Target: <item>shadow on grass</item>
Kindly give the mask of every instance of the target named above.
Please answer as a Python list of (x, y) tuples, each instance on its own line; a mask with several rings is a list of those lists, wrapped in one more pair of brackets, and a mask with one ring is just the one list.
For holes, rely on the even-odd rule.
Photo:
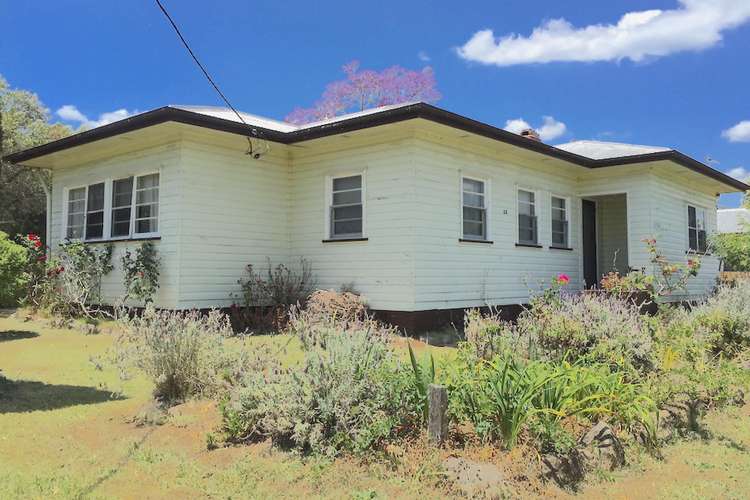
[(43, 410), (54, 410), (73, 406), (95, 404), (125, 399), (123, 397), (114, 395), (109, 391), (83, 386), (46, 384), (42, 382), (22, 380), (9, 380), (0, 376), (0, 414), (9, 413), (17, 413)]
[(37, 332), (24, 330), (6, 330), (4, 331), (0, 331), (0, 342), (16, 340), (32, 338), (38, 337), (39, 335)]
[(0, 308), (0, 318), (7, 318), (14, 314), (16, 311), (16, 309), (10, 308)]

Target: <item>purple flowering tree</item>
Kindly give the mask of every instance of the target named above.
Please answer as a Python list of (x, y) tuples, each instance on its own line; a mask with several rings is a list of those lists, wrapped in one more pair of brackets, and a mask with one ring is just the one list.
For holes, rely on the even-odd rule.
[(413, 101), (435, 102), (440, 99), (441, 95), (436, 88), (436, 82), (432, 68), (426, 67), (418, 71), (406, 69), (400, 66), (392, 66), (380, 72), (372, 70), (360, 70), (359, 62), (355, 60), (343, 66), (343, 70), (346, 75), (345, 79), (329, 83), (320, 99), (310, 108), (297, 108), (284, 118), (288, 122), (299, 125), (326, 119), (345, 113), (360, 111), (371, 108)]

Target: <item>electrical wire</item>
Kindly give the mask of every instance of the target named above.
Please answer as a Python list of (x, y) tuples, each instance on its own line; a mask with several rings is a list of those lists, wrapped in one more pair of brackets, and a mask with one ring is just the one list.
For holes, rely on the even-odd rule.
[[(224, 93), (220, 89), (193, 51), (177, 25), (161, 2), (160, 0), (155, 0), (156, 4), (165, 16), (194, 61), (206, 78), (229, 108), (245, 126), (250, 126), (244, 119), (234, 106), (230, 102)], [(247, 136), (249, 148), (246, 154), (253, 155), (253, 146), (251, 138)], [(251, 134), (258, 135), (258, 131), (254, 127)], [(259, 154), (253, 157), (259, 157)]]

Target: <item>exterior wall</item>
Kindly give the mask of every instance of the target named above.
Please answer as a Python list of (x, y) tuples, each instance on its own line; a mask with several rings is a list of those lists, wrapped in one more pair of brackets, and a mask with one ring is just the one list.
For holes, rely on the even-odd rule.
[(239, 147), (222, 147), (194, 142), (184, 141), (181, 148), (180, 245), (180, 269), (179, 308), (195, 308), (226, 307), (236, 300), (231, 297), (240, 293), (238, 282), (248, 264), (263, 272), (268, 268), (268, 258), (273, 266), (280, 264), (289, 265), (289, 210), (290, 166), (285, 154), (267, 155), (258, 160), (244, 154), (246, 143), (240, 142)]
[[(650, 269), (650, 257), (641, 239), (654, 236), (672, 261), (683, 262), (687, 257), (687, 202), (707, 208), (709, 233), (716, 228), (715, 200), (705, 185), (656, 174), (650, 166), (638, 165), (589, 170), (559, 162), (543, 162), (508, 146), (490, 147), (488, 142), (465, 142), (458, 138), (402, 131), (378, 138), (348, 138), (291, 149), (279, 145), (258, 161), (243, 154), (243, 138), (235, 137), (208, 141), (205, 136), (189, 136), (181, 141), (59, 170), (53, 174), (51, 244), (54, 248), (63, 236), (63, 189), (158, 170), (160, 177), (160, 240), (156, 242), (162, 262), (158, 306), (170, 308), (205, 308), (230, 305), (247, 263), (265, 271), (268, 260), (294, 267), (303, 257), (311, 262), (320, 287), (337, 289), (350, 282), (367, 298), (373, 310), (414, 311), (527, 303), (530, 293), (561, 272), (570, 275), (572, 290), (582, 287), (581, 200), (588, 197), (599, 201), (600, 273), (607, 271), (614, 248), (620, 248), (623, 261), (633, 267)], [(327, 186), (332, 176), (364, 174), (364, 241), (326, 242)], [(461, 175), (482, 179), (487, 183), (489, 243), (461, 242)], [(535, 191), (540, 248), (517, 247), (517, 188)], [(551, 194), (568, 199), (570, 250), (551, 249)], [(117, 242), (113, 259), (116, 269), (103, 280), (103, 296), (113, 303), (123, 294), (119, 261), (123, 250), (137, 246), (138, 242)], [(698, 279), (691, 281), (690, 294), (697, 295), (711, 288), (718, 270), (718, 260), (708, 256)]]
[[(106, 160), (96, 161), (78, 166), (54, 171), (52, 179), (50, 247), (54, 256), (59, 244), (65, 237), (63, 220), (64, 206), (64, 189), (97, 183), (103, 181), (159, 171), (160, 175), (160, 206), (159, 231), (162, 239), (155, 241), (161, 260), (160, 277), (160, 287), (155, 303), (161, 307), (173, 308), (178, 306), (179, 266), (178, 254), (180, 249), (178, 237), (180, 222), (179, 215), (181, 174), (179, 145), (176, 143), (112, 157)], [(102, 279), (102, 299), (108, 303), (114, 303), (124, 295), (123, 277), (120, 262), (121, 257), (126, 249), (135, 249), (140, 242), (115, 242), (112, 260), (115, 269)]]
[[(706, 230), (709, 243), (712, 236), (717, 230), (717, 220), (716, 199), (709, 189), (701, 185), (700, 181), (692, 183), (676, 182), (673, 177), (662, 175), (653, 175), (652, 180), (654, 194), (653, 217), (654, 225), (653, 236), (657, 241), (657, 246), (671, 262), (684, 263), (690, 256), (686, 254), (688, 250), (687, 208), (688, 204), (706, 209)], [(701, 257), (701, 268), (697, 277), (689, 279), (687, 293), (678, 294), (680, 299), (690, 299), (697, 298), (711, 291), (718, 277), (720, 262), (716, 256)]]
[(599, 274), (603, 275), (614, 270), (624, 274), (628, 271), (628, 251), (627, 196), (624, 194), (599, 197), (595, 199), (597, 206), (597, 216), (598, 264)]
[[(295, 152), (292, 171), (291, 206), (291, 256), (293, 263), (302, 257), (311, 261), (320, 288), (338, 289), (344, 284), (353, 283), (355, 288), (365, 296), (373, 308), (408, 312), (414, 308), (415, 255), (414, 251), (416, 234), (414, 165), (410, 138), (379, 144), (364, 144), (333, 152)], [(364, 241), (322, 242), (328, 238), (326, 187), (332, 176), (342, 176), (360, 173), (364, 175)]]
[[(574, 289), (581, 287), (580, 244), (580, 200), (577, 196), (577, 183), (573, 171), (525, 163), (520, 159), (500, 156), (490, 150), (462, 147), (458, 141), (451, 143), (443, 141), (420, 140), (415, 144), (414, 159), (416, 172), (415, 269), (415, 310), (442, 309), (488, 305), (527, 303), (530, 291), (544, 285), (559, 273), (568, 273)], [(489, 192), (488, 219), (490, 244), (458, 241), (462, 237), (460, 196), (462, 175), (486, 180)], [(539, 248), (517, 247), (517, 191), (519, 187), (536, 192), (538, 222)], [(550, 194), (569, 198), (570, 214), (570, 245), (574, 251), (551, 249), (551, 222)]]

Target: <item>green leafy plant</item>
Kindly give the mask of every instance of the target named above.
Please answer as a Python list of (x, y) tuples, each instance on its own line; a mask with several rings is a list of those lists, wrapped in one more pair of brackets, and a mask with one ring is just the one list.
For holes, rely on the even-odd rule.
[(711, 241), (715, 252), (723, 261), (725, 271), (746, 272), (750, 272), (750, 228), (745, 228), (741, 233), (734, 233), (716, 234)]
[(436, 379), (436, 374), (434, 358), (432, 353), (427, 352), (421, 362), (419, 362), (409, 341), (408, 346), (410, 361), (413, 377), (413, 383), (416, 395), (416, 399), (421, 407), (421, 412), (424, 424), (427, 422), (429, 413), (429, 388), (430, 384), (434, 384)]
[(697, 276), (701, 266), (701, 260), (699, 255), (695, 254), (689, 256), (685, 264), (671, 262), (659, 248), (657, 245), (657, 240), (653, 238), (647, 238), (642, 241), (646, 244), (654, 271), (655, 278), (654, 283), (654, 292), (655, 296), (660, 297), (670, 296), (676, 292), (686, 290), (690, 278)]
[(23, 246), (9, 239), (7, 234), (0, 231), (0, 307), (11, 307), (17, 305), (23, 295), (23, 291), (29, 278), (26, 271), (28, 266), (29, 256), (27, 249)]
[(123, 271), (123, 277), (126, 293), (125, 300), (132, 298), (145, 303), (152, 302), (159, 286), (159, 269), (160, 261), (156, 247), (153, 242), (147, 241), (141, 244), (135, 251), (135, 256), (127, 249), (121, 258), (121, 263)]

